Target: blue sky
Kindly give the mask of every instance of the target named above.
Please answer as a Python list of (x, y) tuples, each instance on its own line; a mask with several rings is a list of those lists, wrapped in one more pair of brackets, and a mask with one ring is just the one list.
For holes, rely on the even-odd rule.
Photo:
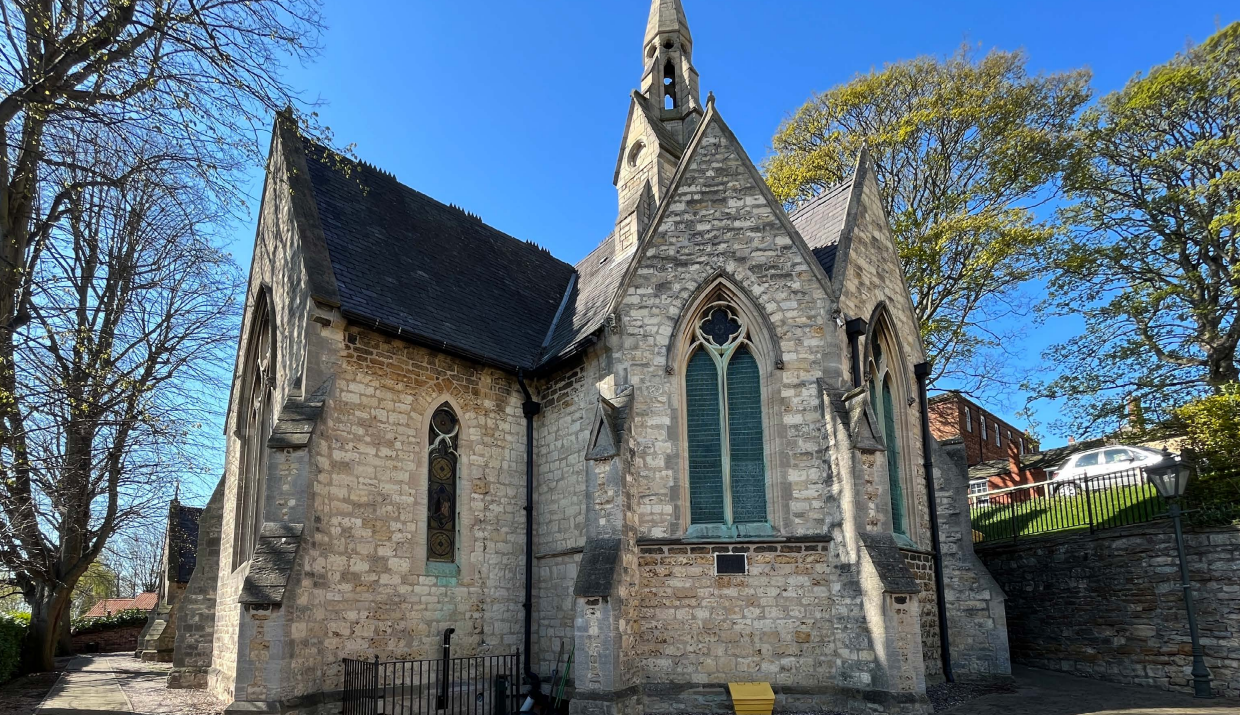
[[(340, 144), (356, 144), (356, 155), (395, 174), (403, 182), (442, 201), (458, 204), (514, 236), (539, 242), (565, 261), (576, 262), (610, 231), (617, 204), (611, 181), (630, 90), (638, 85), (648, 0), (325, 1), (324, 51), (313, 65), (289, 68), (290, 83), (326, 103), (319, 113)], [(848, 3), (823, 0), (685, 0), (703, 92), (714, 91), (720, 111), (756, 161), (769, 154), (770, 139), (781, 121), (812, 95), (883, 64), (924, 54), (945, 55), (967, 42), (987, 48), (1025, 49), (1032, 72), (1089, 67), (1094, 73), (1094, 90), (1104, 94), (1240, 16), (1235, 0), (1160, 2), (920, 2)], [(1041, 349), (1079, 329), (1072, 320), (1030, 330), (1019, 349), (1026, 364), (1037, 365)], [(252, 220), (238, 228), (232, 250), (247, 267), (255, 230)], [(1068, 436), (1047, 433), (1058, 412), (1053, 404), (1038, 404), (1045, 446), (1061, 445)], [(1009, 420), (1024, 398), (992, 407)], [(258, 194), (261, 171), (254, 170), (250, 192)]]

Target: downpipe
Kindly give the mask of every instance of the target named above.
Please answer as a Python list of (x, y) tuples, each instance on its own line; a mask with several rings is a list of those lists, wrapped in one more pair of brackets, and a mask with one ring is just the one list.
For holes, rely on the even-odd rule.
[(936, 492), (933, 475), (932, 438), (929, 424), (927, 386), (927, 381), (930, 374), (930, 365), (927, 361), (914, 365), (914, 372), (918, 382), (918, 396), (921, 412), (921, 425), (925, 475), (933, 554), (936, 600), (940, 641), (940, 649), (943, 672), (946, 682), (951, 683), (955, 682), (951, 659), (943, 574)]
[(531, 650), (532, 638), (533, 538), (534, 474), (534, 419), (541, 411), (541, 403), (534, 400), (526, 384), (523, 371), (518, 369), (517, 376), (518, 384), (524, 396), (523, 411), (526, 421), (526, 494), (525, 517), (526, 522), (525, 547), (525, 568), (524, 621), (523, 670), (529, 687), (528, 696), (537, 700), (541, 695), (541, 680), (532, 668)]

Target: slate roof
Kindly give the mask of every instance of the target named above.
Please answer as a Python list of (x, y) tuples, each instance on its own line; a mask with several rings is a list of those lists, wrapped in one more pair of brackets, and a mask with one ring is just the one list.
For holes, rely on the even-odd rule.
[(552, 329), (546, 347), (543, 352), (543, 362), (551, 361), (573, 351), (587, 337), (601, 327), (604, 323), (613, 298), (634, 255), (633, 251), (618, 260), (614, 258), (614, 234), (609, 236), (576, 265), (577, 281), (565, 305), (565, 309)]
[(833, 272), (838, 246), (841, 238), (854, 179), (851, 177), (843, 182), (827, 189), (791, 213), (789, 218), (808, 245), (828, 276), (834, 277)]
[(174, 501), (170, 515), (170, 525), (169, 544), (171, 551), (170, 557), (175, 558), (176, 571), (174, 575), (176, 582), (183, 583), (188, 582), (196, 565), (196, 554), (199, 530), (199, 519), (203, 510), (199, 508), (184, 506)]
[(536, 245), (509, 236), (461, 210), (439, 202), (398, 182), (395, 178), (368, 165), (339, 156), (303, 138), (310, 187), (337, 286), (341, 311), (348, 318), (423, 344), (509, 369), (534, 367), (575, 270)]
[(101, 599), (82, 617), (93, 618), (103, 617), (120, 611), (136, 609), (146, 611), (154, 609), (158, 602), (158, 593), (152, 592), (144, 592), (132, 598), (121, 598)]

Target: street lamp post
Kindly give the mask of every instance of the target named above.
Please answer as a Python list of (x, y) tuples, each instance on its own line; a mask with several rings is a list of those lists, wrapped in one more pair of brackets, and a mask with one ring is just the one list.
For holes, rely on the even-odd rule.
[(1189, 468), (1182, 462), (1178, 461), (1165, 466), (1147, 469), (1147, 476), (1159, 493), (1168, 502), (1168, 513), (1173, 522), (1181, 576), (1181, 583), (1186, 609), (1192, 647), (1193, 665), (1191, 672), (1194, 680), (1194, 696), (1200, 698), (1212, 698), (1210, 674), (1204, 663), (1203, 650), (1200, 643), (1182, 530), (1180, 500), (1183, 496), (1188, 482)]

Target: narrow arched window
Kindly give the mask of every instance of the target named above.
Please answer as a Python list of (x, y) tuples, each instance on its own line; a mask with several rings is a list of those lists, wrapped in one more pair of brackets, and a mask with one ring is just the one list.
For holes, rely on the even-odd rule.
[(429, 430), (428, 485), (427, 560), (437, 562), (455, 562), (457, 537), (457, 489), (459, 456), (458, 451), (459, 421), (450, 406), (445, 403), (433, 413)]
[(708, 305), (695, 322), (693, 343), (685, 373), (685, 384), (688, 449), (690, 516), (692, 523), (732, 525), (767, 522), (764, 442), (760, 370), (748, 337), (748, 330), (738, 311), (728, 303), (720, 301)]
[(664, 109), (675, 109), (677, 106), (677, 100), (676, 75), (674, 63), (670, 59), (665, 63), (664, 70)]
[(268, 295), (263, 291), (257, 301), (245, 350), (246, 358), (242, 368), (241, 395), (236, 418), (236, 434), (240, 442), (237, 478), (237, 498), (234, 516), (233, 555), (232, 563), (234, 568), (250, 560), (262, 525), (267, 465), (267, 444), (272, 431), (274, 388), (274, 345)]
[(871, 404), (879, 423), (886, 447), (893, 533), (908, 536), (906, 520), (902, 475), (900, 426), (902, 422), (896, 388), (893, 383), (893, 366), (889, 364), (888, 352), (883, 349), (882, 340), (886, 335), (876, 334), (872, 349), (871, 382)]

